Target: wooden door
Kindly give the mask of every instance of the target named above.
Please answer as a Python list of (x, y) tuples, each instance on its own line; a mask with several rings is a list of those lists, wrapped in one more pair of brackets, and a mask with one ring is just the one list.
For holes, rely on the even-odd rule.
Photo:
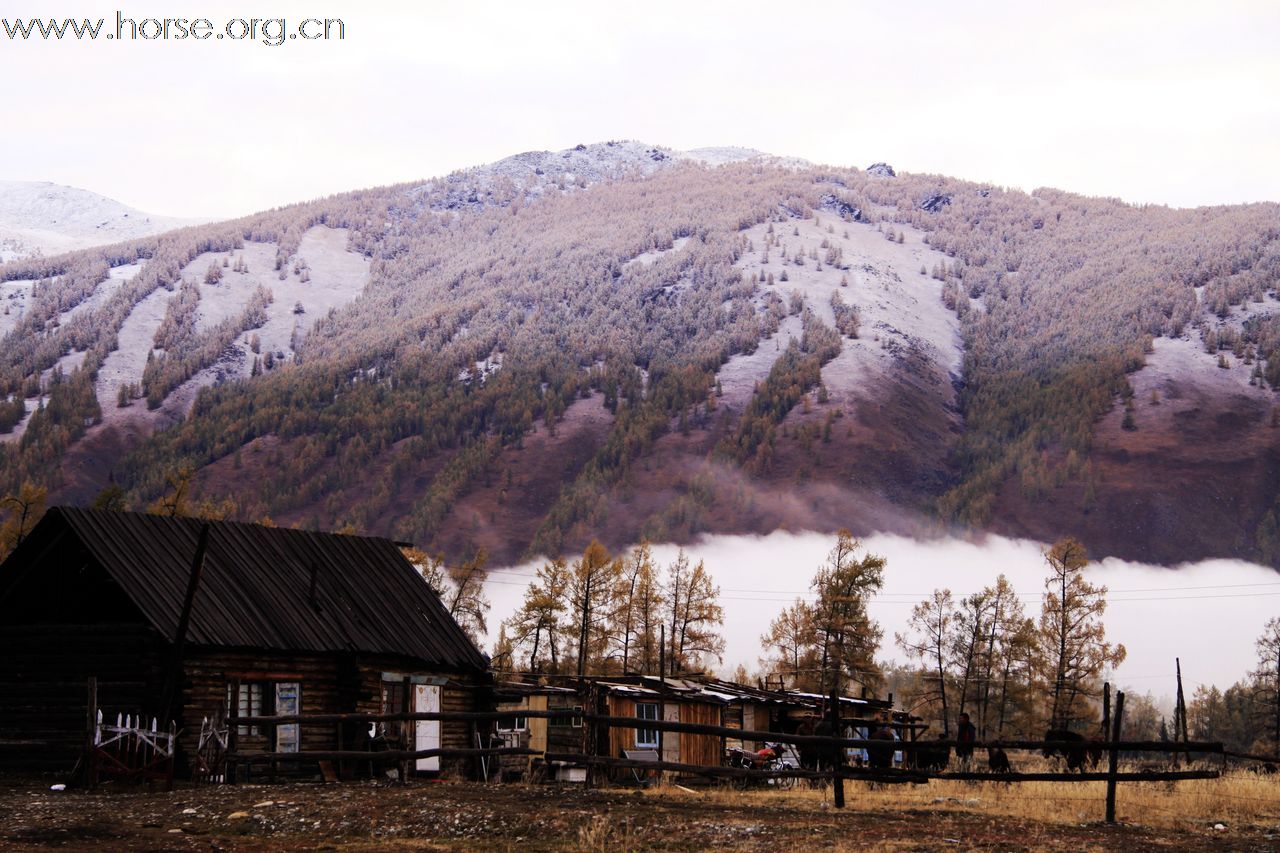
[[(415, 750), (439, 749), (441, 745), (441, 723), (437, 720), (416, 720), (414, 724), (415, 737), (414, 738)], [(440, 687), (435, 685), (414, 684), (412, 688), (413, 713), (440, 712)], [(418, 772), (438, 772), (440, 768), (440, 758), (437, 756), (417, 759), (415, 767)]]

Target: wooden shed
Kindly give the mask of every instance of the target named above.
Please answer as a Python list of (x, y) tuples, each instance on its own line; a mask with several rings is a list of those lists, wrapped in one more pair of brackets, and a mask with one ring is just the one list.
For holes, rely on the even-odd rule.
[[(488, 662), (395, 545), (388, 540), (233, 523), (54, 507), (0, 568), (0, 767), (69, 772), (86, 744), (87, 679), (96, 678), (101, 709), (174, 720), (179, 728), (179, 755), (193, 756), (203, 721), (229, 712), (243, 716), (358, 712), (467, 711), (488, 707)], [(239, 748), (263, 754), (348, 748), (367, 734), (326, 725), (239, 727)], [(384, 726), (385, 738), (416, 749), (472, 747), (474, 738), (467, 724), (418, 721)], [(431, 758), (417, 761), (418, 772), (460, 772), (463, 767)]]
[(564, 712), (562, 716), (548, 717), (521, 715), (498, 723), (495, 733), (502, 746), (526, 748), (536, 751), (540, 755), (503, 757), (498, 764), (505, 779), (521, 778), (526, 780), (540, 778), (562, 781), (581, 781), (585, 774), (575, 772), (575, 768), (561, 762), (546, 762), (542, 755), (549, 752), (561, 754), (580, 753), (583, 746), (582, 700), (578, 688), (548, 684), (543, 681), (507, 681), (495, 685), (496, 711)]

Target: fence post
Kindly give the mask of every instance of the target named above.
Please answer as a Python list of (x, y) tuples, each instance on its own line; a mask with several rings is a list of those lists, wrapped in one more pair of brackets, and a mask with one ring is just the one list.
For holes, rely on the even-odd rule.
[(96, 677), (90, 676), (87, 682), (87, 695), (86, 762), (88, 786), (90, 790), (96, 789), (98, 780), (97, 767), (98, 694)]
[[(583, 754), (589, 758), (595, 758), (599, 753), (599, 729), (594, 719), (583, 719)], [(595, 682), (589, 682), (584, 685), (583, 710), (590, 709), (590, 714), (593, 718), (606, 710), (601, 699), (602, 694)], [(595, 786), (597, 771), (597, 765), (593, 762), (588, 761), (586, 765), (584, 784), (584, 788), (591, 788)], [(605, 731), (607, 737), (611, 729), (606, 727)]]
[(1116, 697), (1113, 723), (1113, 729), (1110, 746), (1106, 801), (1106, 823), (1116, 823), (1116, 793), (1119, 751), (1116, 745), (1121, 737), (1125, 693), (1117, 690)]
[(828, 711), (828, 720), (831, 730), (830, 735), (833, 740), (826, 751), (832, 766), (833, 799), (836, 808), (844, 808), (845, 802), (843, 779), (841, 774), (843, 763), (843, 749), (836, 744), (834, 739), (842, 736), (842, 725), (839, 702), (839, 692), (838, 687), (833, 687), (830, 696), (830, 705)]
[[(228, 724), (227, 743), (227, 756), (224, 762), (224, 783), (236, 785), (238, 772), (236, 757), (238, 749), (238, 724)], [(237, 677), (230, 682), (229, 716), (239, 716), (239, 709), (240, 681)]]
[(1109, 682), (1105, 682), (1103, 686), (1102, 720), (1101, 731), (1102, 740), (1107, 741), (1110, 737), (1111, 727), (1110, 723), (1111, 719), (1111, 686)]
[[(1177, 742), (1180, 735), (1183, 743), (1189, 742), (1188, 734), (1187, 713), (1182, 681), (1180, 658), (1175, 658), (1177, 678), (1177, 706), (1178, 711), (1176, 715), (1174, 741)], [(1190, 762), (1190, 755), (1187, 753), (1177, 752), (1179, 766)]]

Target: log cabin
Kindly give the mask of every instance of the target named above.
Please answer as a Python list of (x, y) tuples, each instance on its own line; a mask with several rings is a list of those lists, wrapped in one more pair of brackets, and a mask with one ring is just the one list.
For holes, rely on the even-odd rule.
[[(120, 712), (174, 721), (179, 729), (179, 764), (194, 757), (203, 720), (232, 716), (489, 710), (488, 661), (393, 542), (385, 539), (294, 530), (250, 524), (54, 507), (0, 567), (0, 769), (69, 772), (86, 745), (87, 681), (96, 678), (98, 706), (110, 715)], [(262, 754), (358, 748), (369, 732), (318, 724), (237, 727), (238, 749)], [(473, 747), (475, 737), (468, 724), (432, 721), (383, 724), (378, 734), (394, 745), (418, 749)], [(417, 760), (412, 769), (425, 774), (461, 775), (469, 765), (435, 757)]]

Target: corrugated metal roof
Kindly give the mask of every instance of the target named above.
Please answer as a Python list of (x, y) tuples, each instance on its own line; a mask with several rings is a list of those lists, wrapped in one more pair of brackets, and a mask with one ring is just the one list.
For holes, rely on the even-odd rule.
[[(186, 640), (189, 644), (311, 652), (348, 651), (406, 656), (444, 667), (466, 670), (487, 669), (487, 660), (447, 612), (441, 602), (392, 542), (384, 539), (265, 527), (260, 525), (54, 507), (38, 525), (66, 525), (92, 556), (116, 581), (158, 631), (171, 639), (176, 633), (201, 526), (210, 524), (209, 541), (199, 588), (195, 597)], [(314, 604), (311, 597), (312, 571), (316, 572)]]

